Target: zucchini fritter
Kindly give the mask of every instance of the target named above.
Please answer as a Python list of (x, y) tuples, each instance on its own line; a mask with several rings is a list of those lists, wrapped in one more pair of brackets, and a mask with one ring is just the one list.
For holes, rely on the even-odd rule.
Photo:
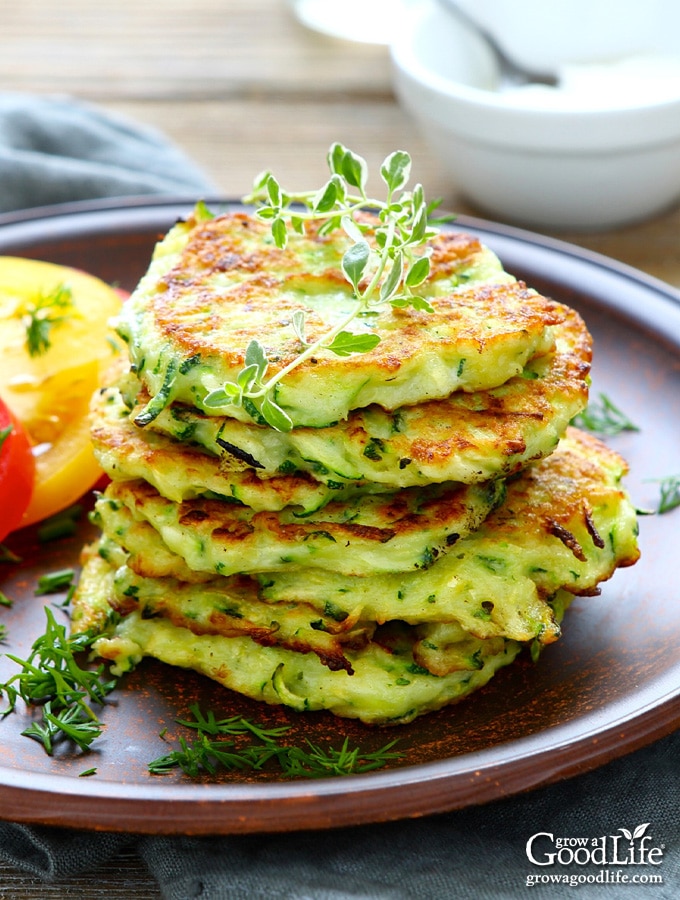
[(633, 565), (639, 557), (636, 512), (620, 482), (628, 467), (622, 458), (599, 440), (571, 427), (554, 454), (507, 482), (505, 499), (475, 531), (423, 572), (348, 579), (334, 573), (307, 572), (303, 578), (271, 572), (260, 577), (263, 596), (271, 601), (296, 600), (322, 606), (330, 604), (345, 612), (360, 604), (366, 617), (381, 622), (396, 616), (409, 621), (446, 622), (455, 619), (471, 633), (484, 638), (503, 634), (523, 640), (550, 626), (541, 611), (541, 600), (563, 588), (576, 595), (597, 595), (599, 584), (611, 577), (617, 568)]
[[(369, 482), (373, 490), (400, 488), (445, 481), (474, 482), (503, 477), (552, 452), (571, 419), (587, 405), (592, 340), (579, 314), (564, 308), (564, 322), (555, 328), (556, 346), (554, 352), (530, 361), (522, 372), (501, 386), (484, 392), (456, 392), (444, 399), (389, 411), (375, 405), (350, 413), (347, 420), (325, 428), (297, 428), (284, 433), (223, 417), (207, 416), (191, 407), (176, 403), (165, 409), (149, 427), (189, 445), (197, 444), (220, 459), (225, 470), (249, 470), (265, 479), (286, 472), (306, 472), (336, 491), (347, 484)], [(129, 403), (134, 403), (136, 385), (128, 381)]]
[(620, 457), (597, 440), (572, 428), (555, 454), (511, 481), (504, 501), (475, 532), (466, 536), (425, 571), (352, 577), (318, 569), (304, 569), (291, 574), (259, 573), (260, 593), (242, 579), (215, 578), (213, 573), (188, 567), (182, 555), (172, 552), (148, 522), (136, 522), (125, 506), (106, 516), (105, 530), (112, 538), (99, 548), (99, 553), (118, 567), (124, 564), (136, 586), (123, 595), (143, 596), (144, 579), (164, 583), (168, 595), (180, 594), (173, 585), (196, 584), (197, 597), (204, 590), (215, 596), (239, 593), (242, 615), (253, 616), (243, 604), (254, 597), (272, 604), (272, 615), (281, 615), (282, 604), (303, 605), (334, 622), (370, 624), (401, 620), (413, 625), (456, 624), (478, 639), (501, 638), (549, 643), (559, 638), (560, 631), (548, 599), (564, 588), (571, 594), (592, 594), (619, 567), (631, 565), (638, 559), (636, 513), (620, 484), (626, 465)]
[(297, 470), (290, 474), (273, 474), (269, 477), (260, 477), (256, 467), (243, 465), (235, 469), (232, 455), (216, 456), (197, 445), (186, 441), (179, 441), (148, 429), (142, 430), (135, 425), (117, 387), (111, 386), (97, 393), (91, 405), (92, 419), (91, 435), (96, 457), (106, 473), (114, 480), (146, 480), (166, 499), (177, 502), (198, 497), (212, 498), (245, 505), (256, 511), (279, 511), (286, 507), (296, 507), (296, 514), (305, 515), (320, 509), (331, 500), (338, 502), (352, 499), (363, 493), (390, 492), (390, 485), (376, 485), (367, 481), (331, 482), (319, 481), (308, 472)]
[(100, 584), (103, 578), (108, 586), (108, 608), (90, 608), (80, 602), (73, 621), (81, 628), (102, 626), (111, 610), (125, 617), (137, 610), (144, 619), (162, 618), (197, 635), (247, 636), (260, 646), (280, 646), (299, 653), (314, 652), (330, 670), (343, 669), (352, 675), (352, 667), (344, 651), (363, 648), (370, 640), (376, 625), (359, 617), (337, 616), (321, 613), (308, 604), (291, 602), (272, 604), (259, 600), (256, 582), (245, 577), (228, 579), (216, 577), (197, 584), (166, 577), (138, 576), (125, 562), (126, 553), (121, 549), (112, 555), (110, 543), (104, 539), (87, 550), (86, 575), (82, 590), (87, 592), (89, 583)]
[[(192, 217), (176, 225), (156, 248), (151, 266), (121, 313), (117, 329), (128, 343), (132, 365), (155, 400), (153, 411), (175, 399), (206, 412), (257, 421), (258, 411), (235, 405), (211, 410), (202, 403), (209, 392), (235, 380), (245, 361), (245, 351), (252, 338), (262, 341), (270, 361), (269, 376), (277, 373), (298, 357), (302, 348), (291, 322), (296, 309), (307, 311), (307, 338), (310, 343), (350, 313), (355, 303), (339, 262), (350, 241), (341, 229), (322, 236), (313, 227), (304, 235), (293, 234), (285, 251), (272, 244), (267, 224), (245, 214), (229, 214), (201, 222)], [(498, 386), (519, 373), (530, 360), (551, 350), (554, 340), (551, 327), (563, 320), (563, 308), (505, 274), (496, 256), (471, 236), (444, 232), (432, 241), (432, 275), (423, 288), (434, 311), (380, 307), (350, 324), (357, 333), (377, 333), (381, 340), (373, 350), (344, 357), (325, 349), (297, 367), (278, 384), (276, 401), (296, 425), (325, 426), (345, 418), (350, 410), (376, 403), (388, 409), (445, 397), (455, 390), (476, 391)]]
[(141, 481), (111, 482), (96, 503), (96, 519), (105, 534), (113, 538), (127, 527), (119, 512), (125, 508), (136, 522), (149, 522), (169, 549), (183, 557), (191, 570), (224, 575), (243, 573), (295, 570), (305, 567), (322, 568), (353, 575), (381, 572), (398, 572), (426, 568), (439, 554), (447, 551), (463, 536), (474, 530), (503, 496), (503, 482), (474, 485), (438, 485), (386, 494), (369, 495), (342, 502), (331, 502), (312, 515), (300, 516), (290, 506), (278, 512), (257, 512), (239, 504), (201, 498), (176, 503), (163, 498), (149, 483)]
[[(177, 567), (175, 573), (135, 573), (134, 553), (110, 540), (90, 549), (74, 601), (74, 628), (97, 627), (102, 633), (95, 650), (123, 671), (150, 655), (170, 664), (196, 670), (250, 697), (303, 710), (325, 709), (372, 724), (397, 724), (462, 698), (486, 683), (500, 667), (512, 661), (524, 646), (548, 644), (559, 637), (561, 616), (574, 593), (595, 594), (598, 582), (637, 559), (635, 512), (619, 483), (626, 464), (600, 442), (572, 429), (553, 455), (515, 478), (504, 501), (482, 526), (424, 572), (403, 576), (388, 575), (339, 579), (330, 572), (298, 573), (287, 596), (275, 601), (277, 582), (269, 580), (258, 593), (255, 579), (209, 576), (200, 584), (183, 579), (185, 562), (165, 549), (160, 555)], [(156, 556), (161, 542), (158, 533), (147, 525), (150, 539), (139, 561)], [(125, 545), (129, 534), (121, 528), (120, 541)], [(333, 590), (324, 590), (324, 580), (330, 580)]]
[[(393, 623), (375, 631), (371, 640), (359, 649), (347, 648), (344, 653), (350, 668), (330, 669), (316, 652), (298, 652), (280, 644), (266, 646), (245, 635), (233, 636), (211, 633), (198, 634), (162, 616), (146, 618), (140, 609), (135, 609), (120, 620), (114, 631), (95, 642), (96, 653), (115, 663), (114, 671), (123, 672), (135, 666), (147, 655), (171, 665), (195, 670), (242, 694), (272, 704), (283, 704), (301, 712), (326, 709), (339, 716), (355, 718), (372, 725), (391, 725), (407, 723), (417, 716), (462, 699), (488, 682), (499, 668), (512, 662), (522, 648), (521, 644), (512, 640), (471, 642), (465, 635), (462, 652), (475, 658), (469, 667), (455, 669), (441, 676), (431, 674), (417, 662), (414, 656), (419, 644), (418, 630), (401, 623)], [(94, 556), (85, 566), (78, 591), (80, 605), (96, 604), (102, 596), (111, 596), (114, 569)], [(449, 644), (447, 654), (450, 659), (454, 652)]]

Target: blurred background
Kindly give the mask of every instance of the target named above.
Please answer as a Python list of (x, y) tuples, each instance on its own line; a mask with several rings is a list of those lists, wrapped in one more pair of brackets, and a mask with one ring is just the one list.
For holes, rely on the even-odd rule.
[[(226, 195), (239, 197), (250, 189), (253, 177), (265, 167), (274, 169), (291, 187), (314, 188), (326, 178), (325, 154), (331, 142), (339, 139), (366, 156), (372, 167), (397, 146), (409, 145), (421, 180), (429, 182), (430, 194), (441, 193), (445, 185), (409, 121), (393, 101), (388, 50), (384, 47), (332, 39), (305, 27), (296, 20), (286, 0), (115, 0), (60, 0), (29, 0), (4, 6), (0, 34), (0, 90), (69, 93), (163, 130), (209, 173)], [(447, 188), (447, 199), (453, 200), (455, 193)]]
[[(66, 0), (27, 0), (4, 6), (0, 34), (0, 90), (74, 96), (161, 130), (205, 170), (225, 196), (238, 198), (249, 190), (253, 177), (264, 168), (272, 168), (288, 188), (305, 190), (320, 184), (326, 176), (325, 154), (330, 143), (339, 139), (366, 158), (373, 173), (386, 154), (397, 148), (409, 150), (414, 160), (414, 177), (425, 185), (428, 197), (441, 197), (445, 207), (458, 213), (486, 214), (465, 196), (456, 177), (433, 151), (421, 126), (396, 96), (389, 46), (368, 41), (391, 39), (403, 13), (429, 0), (368, 0), (337, 3), (327, 0), (296, 0), (263, 0), (167, 0), (163, 2)], [(669, 192), (669, 207), (638, 225), (585, 235), (577, 229), (542, 228), (637, 266), (680, 285), (679, 213)], [(336, 38), (303, 24), (320, 4), (342, 13), (342, 26), (362, 41)], [(467, 0), (465, 5), (491, 17), (504, 15), (522, 35), (517, 4), (496, 0), (477, 4)], [(655, 0), (644, 8), (651, 15), (655, 4), (666, 0)], [(628, 4), (610, 3), (620, 14)], [(372, 2), (379, 6), (377, 17), (370, 15)]]

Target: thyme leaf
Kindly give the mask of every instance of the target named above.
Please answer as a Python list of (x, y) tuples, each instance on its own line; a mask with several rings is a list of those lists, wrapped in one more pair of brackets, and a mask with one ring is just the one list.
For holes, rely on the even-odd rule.
[[(303, 309), (294, 312), (291, 325), (302, 346), (300, 354), (276, 373), (267, 377), (268, 360), (264, 347), (257, 341), (252, 341), (246, 353), (245, 366), (235, 380), (209, 393), (204, 402), (210, 409), (233, 405), (246, 407), (246, 401), (253, 403), (266, 424), (280, 431), (289, 431), (294, 424), (276, 400), (276, 387), (293, 370), (320, 351), (326, 350), (341, 356), (367, 352), (377, 346), (381, 338), (375, 333), (354, 334), (350, 327), (354, 320), (387, 304), (432, 312), (431, 305), (413, 292), (429, 277), (430, 265), (427, 243), (438, 231), (429, 215), (437, 204), (427, 204), (422, 186), (418, 184), (410, 191), (405, 190), (411, 171), (411, 156), (400, 149), (387, 156), (379, 169), (386, 191), (386, 200), (370, 199), (366, 192), (368, 168), (364, 159), (340, 143), (333, 143), (327, 155), (330, 178), (319, 190), (293, 193), (285, 191), (271, 171), (262, 172), (255, 180), (253, 190), (243, 201), (256, 205), (256, 216), (270, 225), (272, 238), (278, 248), (286, 248), (291, 231), (301, 234), (309, 222), (318, 222), (321, 235), (341, 228), (352, 242), (342, 258), (341, 269), (352, 290), (354, 306), (343, 319), (311, 343), (306, 341)], [(368, 222), (358, 214), (366, 211), (373, 213), (376, 220)]]
[(632, 422), (622, 410), (618, 408), (606, 394), (600, 393), (598, 399), (590, 401), (586, 409), (572, 419), (572, 424), (591, 432), (605, 436), (612, 436), (624, 431), (640, 431), (639, 427)]
[(328, 345), (328, 349), (340, 356), (348, 356), (354, 353), (366, 352), (376, 346), (380, 341), (379, 335), (373, 334), (355, 334), (346, 331), (342, 331), (334, 337), (333, 341)]
[(271, 763), (277, 766), (285, 777), (306, 778), (337, 776), (362, 773), (380, 768), (391, 760), (401, 758), (402, 754), (394, 750), (397, 740), (390, 741), (376, 751), (364, 752), (358, 747), (350, 747), (347, 737), (339, 748), (323, 748), (306, 739), (304, 746), (288, 745), (281, 740), (289, 730), (288, 726), (266, 728), (238, 715), (218, 721), (212, 711), (204, 713), (195, 703), (191, 708), (194, 720), (177, 719), (176, 722), (197, 732), (196, 738), (191, 742), (179, 737), (179, 748), (152, 761), (149, 765), (149, 773), (159, 775), (165, 775), (178, 768), (191, 777), (197, 777), (202, 773), (215, 774), (219, 771), (256, 771)]

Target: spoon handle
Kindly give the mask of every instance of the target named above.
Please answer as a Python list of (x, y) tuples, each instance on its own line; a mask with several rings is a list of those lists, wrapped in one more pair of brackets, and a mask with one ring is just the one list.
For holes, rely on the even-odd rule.
[(469, 15), (467, 11), (458, 4), (457, 0), (439, 0), (440, 4), (459, 19), (464, 24), (480, 36), (488, 45), (497, 59), (501, 78), (501, 86), (516, 86), (535, 83), (550, 86), (557, 86), (558, 80), (555, 74), (544, 72), (536, 72), (518, 64), (509, 56), (493, 34)]

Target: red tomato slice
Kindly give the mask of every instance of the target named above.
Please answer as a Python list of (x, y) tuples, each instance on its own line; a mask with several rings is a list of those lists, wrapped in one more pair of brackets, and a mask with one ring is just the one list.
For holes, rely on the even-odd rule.
[(30, 444), (25, 431), (3, 402), (0, 399), (0, 439), (2, 443), (0, 447), (0, 542), (19, 525), (28, 506), (33, 492), (35, 464)]

